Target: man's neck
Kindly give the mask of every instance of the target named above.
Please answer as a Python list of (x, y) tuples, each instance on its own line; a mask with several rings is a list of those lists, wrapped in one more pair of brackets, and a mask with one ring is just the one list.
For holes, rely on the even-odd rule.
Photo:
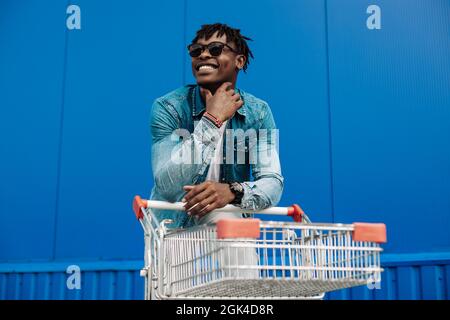
[[(216, 84), (205, 86), (201, 86), (204, 88), (209, 90), (213, 96), (217, 90), (222, 84), (223, 83), (218, 83), (220, 84)], [(205, 102), (205, 93), (201, 91), (201, 97), (204, 104)], [(235, 82), (232, 82), (231, 88), (234, 90), (235, 88)]]

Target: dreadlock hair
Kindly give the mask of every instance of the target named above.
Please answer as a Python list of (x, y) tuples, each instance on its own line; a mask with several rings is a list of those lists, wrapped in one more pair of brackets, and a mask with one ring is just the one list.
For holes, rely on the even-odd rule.
[(191, 44), (196, 43), (199, 39), (203, 38), (207, 40), (212, 37), (215, 32), (218, 32), (218, 37), (226, 35), (227, 42), (234, 42), (238, 53), (243, 55), (247, 58), (243, 67), (245, 73), (250, 62), (249, 57), (254, 58), (252, 53), (250, 49), (247, 44), (247, 40), (251, 41), (253, 40), (245, 36), (241, 35), (240, 29), (236, 29), (229, 26), (225, 24), (219, 23), (215, 23), (213, 24), (205, 24), (201, 26), (201, 29), (196, 32), (196, 37), (192, 40)]

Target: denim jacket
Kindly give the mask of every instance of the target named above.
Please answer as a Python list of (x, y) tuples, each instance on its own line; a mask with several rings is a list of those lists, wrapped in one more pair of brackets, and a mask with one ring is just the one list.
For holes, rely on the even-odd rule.
[[(214, 155), (217, 145), (219, 130), (210, 120), (202, 116), (205, 110), (198, 85), (188, 85), (177, 89), (155, 100), (151, 112), (150, 125), (152, 140), (152, 165), (154, 184), (150, 198), (154, 200), (162, 200), (172, 202), (180, 201), (185, 193), (182, 186), (197, 184), (205, 181), (211, 159)], [(223, 141), (223, 160), (220, 166), (220, 182), (241, 182), (244, 188), (244, 195), (240, 205), (242, 209), (257, 210), (276, 205), (279, 201), (283, 190), (283, 180), (278, 153), (278, 132), (270, 109), (267, 103), (239, 89), (234, 90), (239, 93), (244, 104), (227, 123)], [(196, 223), (183, 211), (153, 210), (159, 219), (173, 219), (172, 227), (188, 227)]]

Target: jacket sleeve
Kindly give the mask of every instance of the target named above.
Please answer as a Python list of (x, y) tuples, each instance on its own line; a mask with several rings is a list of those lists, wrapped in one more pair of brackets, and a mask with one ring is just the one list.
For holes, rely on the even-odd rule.
[(282, 176), (278, 148), (278, 130), (276, 127), (274, 119), (269, 106), (265, 104), (262, 110), (261, 125), (258, 134), (258, 138), (255, 146), (248, 152), (256, 152), (256, 163), (252, 165), (252, 174), (255, 181), (243, 182), (244, 191), (244, 195), (241, 202), (240, 207), (244, 209), (254, 210), (258, 210), (277, 205), (282, 195), (284, 180)]
[(214, 124), (204, 117), (196, 124), (192, 135), (188, 130), (180, 128), (181, 124), (180, 116), (172, 105), (156, 100), (153, 104), (151, 112), (150, 125), (152, 140), (152, 168), (154, 177), (155, 185), (159, 193), (169, 201), (177, 201), (176, 197), (179, 195), (184, 185), (195, 184), (196, 180), (204, 173), (216, 148), (220, 131)]

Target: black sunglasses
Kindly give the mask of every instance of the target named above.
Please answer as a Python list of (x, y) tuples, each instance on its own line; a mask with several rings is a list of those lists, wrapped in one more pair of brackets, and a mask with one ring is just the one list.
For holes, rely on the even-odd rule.
[(208, 49), (209, 53), (213, 56), (220, 56), (222, 52), (224, 47), (226, 47), (232, 51), (232, 52), (237, 53), (233, 48), (228, 45), (221, 42), (212, 42), (207, 45), (197, 44), (199, 43), (191, 44), (187, 47), (190, 55), (192, 57), (199, 57), (205, 49)]

